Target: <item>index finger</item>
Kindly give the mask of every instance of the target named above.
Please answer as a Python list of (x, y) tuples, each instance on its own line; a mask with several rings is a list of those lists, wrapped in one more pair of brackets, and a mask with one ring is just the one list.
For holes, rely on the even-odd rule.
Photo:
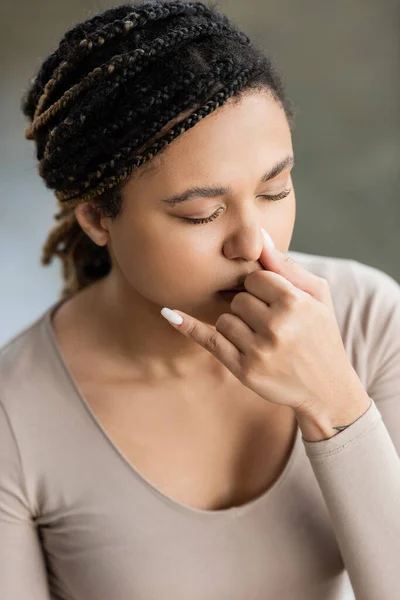
[(240, 350), (220, 332), (208, 325), (181, 311), (175, 310), (172, 312), (183, 317), (183, 322), (179, 324), (169, 320), (170, 309), (162, 308), (161, 313), (171, 324), (176, 329), (211, 353), (238, 378), (240, 377), (241, 354)]

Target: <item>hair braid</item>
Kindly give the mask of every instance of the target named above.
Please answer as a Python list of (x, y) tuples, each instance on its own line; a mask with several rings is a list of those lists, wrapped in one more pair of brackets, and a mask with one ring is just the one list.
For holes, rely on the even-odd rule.
[[(103, 26), (93, 33), (89, 33), (79, 41), (79, 44), (70, 50), (71, 60), (66, 60), (61, 63), (45, 86), (42, 96), (38, 102), (34, 117), (37, 118), (44, 110), (45, 105), (51, 100), (51, 92), (62, 79), (66, 75), (77, 65), (80, 65), (85, 58), (89, 55), (96, 46), (102, 46), (105, 42), (109, 42), (117, 37), (121, 37), (127, 34), (134, 28), (143, 27), (148, 21), (165, 18), (173, 14), (188, 13), (188, 7), (178, 2), (176, 6), (166, 7), (161, 6), (151, 9), (145, 9), (141, 12), (135, 11), (127, 14), (123, 20), (116, 20)], [(201, 5), (192, 7), (192, 14), (200, 13), (204, 12)]]
[[(112, 218), (117, 218), (122, 207), (121, 189), (132, 172), (160, 154), (177, 136), (189, 129), (232, 97), (240, 98), (244, 92), (254, 89), (268, 91), (282, 104), (291, 125), (293, 118), (293, 107), (285, 95), (281, 79), (268, 57), (212, 5), (208, 6), (201, 2), (155, 0), (150, 2), (125, 4), (110, 9), (76, 25), (66, 32), (57, 49), (45, 60), (22, 100), (22, 110), (31, 122), (25, 132), (26, 138), (35, 140), (39, 171), (47, 187), (55, 190), (59, 211), (54, 217), (57, 222), (50, 232), (43, 247), (42, 264), (48, 265), (56, 255), (61, 259), (64, 284), (61, 296), (71, 295), (108, 273), (112, 267), (107, 247), (97, 246), (82, 229), (76, 219), (74, 209), (80, 203), (89, 201), (92, 209)], [(179, 121), (172, 126), (171, 121), (177, 117)]]
[[(29, 140), (34, 138), (34, 133), (51, 118), (55, 116), (59, 110), (65, 109), (71, 102), (76, 100), (79, 95), (93, 87), (100, 81), (109, 76), (118, 82), (120, 81), (119, 70), (126, 77), (129, 69), (131, 76), (135, 76), (167, 50), (169, 46), (177, 45), (183, 40), (190, 41), (207, 34), (209, 29), (211, 33), (222, 33), (228, 29), (226, 25), (215, 23), (207, 23), (206, 25), (200, 24), (176, 30), (166, 34), (163, 39), (158, 37), (152, 44), (144, 44), (139, 48), (125, 54), (113, 57), (109, 62), (97, 67), (82, 80), (64, 93), (65, 94), (43, 113), (40, 109), (48, 99), (49, 92), (55, 88), (55, 84), (63, 78), (64, 72), (69, 65), (68, 61), (63, 61), (57, 69), (53, 78), (47, 83), (35, 113), (33, 124), (26, 129), (26, 136)], [(58, 128), (54, 128), (50, 134), (54, 135)]]
[[(220, 106), (239, 89), (246, 80), (248, 73), (244, 72), (233, 80), (229, 89), (225, 91), (220, 91), (199, 110), (193, 113), (180, 123), (176, 125), (164, 136), (159, 140), (155, 141), (143, 154), (136, 157), (132, 155), (136, 147), (130, 143), (124, 148), (122, 148), (115, 154), (111, 165), (114, 169), (114, 173), (104, 180), (97, 183), (97, 185), (88, 191), (80, 190), (64, 191), (56, 192), (57, 197), (66, 204), (72, 200), (72, 205), (76, 204), (76, 198), (83, 200), (87, 200), (103, 193), (106, 189), (114, 186), (127, 178), (132, 172), (136, 168), (142, 165), (165, 147), (180, 134), (194, 126), (197, 122)], [(100, 179), (103, 171), (99, 168), (95, 173), (90, 176), (89, 180), (83, 183), (84, 188), (89, 188), (91, 184)], [(119, 162), (115, 165), (116, 160)]]
[[(94, 152), (103, 152), (103, 162), (107, 154), (111, 154), (109, 161), (113, 161), (113, 149), (108, 142), (102, 149), (102, 141), (116, 138), (118, 132), (126, 137), (126, 126), (130, 125), (132, 130), (135, 120), (140, 119), (142, 129), (137, 138), (132, 138), (133, 134), (129, 134), (131, 148), (139, 148), (148, 141), (169, 121), (176, 115), (191, 106), (201, 93), (207, 97), (218, 83), (222, 84), (234, 71), (234, 66), (232, 61), (229, 57), (216, 65), (214, 70), (212, 63), (208, 73), (196, 75), (192, 72), (184, 74), (177, 73), (172, 82), (170, 81), (160, 89), (155, 91), (151, 90), (150, 97), (147, 89), (142, 88), (142, 93), (135, 94), (136, 103), (131, 111), (127, 105), (127, 110), (123, 112), (120, 121), (106, 122), (104, 127), (91, 130), (87, 132), (88, 126), (87, 119), (99, 118), (102, 111), (82, 112), (79, 120), (75, 125), (73, 130), (68, 126), (63, 128), (63, 134), (55, 132), (49, 140), (44, 153), (44, 158), (40, 165), (40, 172), (42, 176), (47, 175), (48, 182), (53, 183), (52, 174), (59, 177), (58, 169), (63, 163), (63, 173), (65, 178), (74, 174), (87, 171), (86, 162), (92, 160)], [(59, 162), (68, 147), (69, 156), (74, 156), (75, 152), (80, 152), (80, 165), (78, 171), (74, 165)], [(104, 162), (99, 164), (96, 173), (89, 175), (89, 182), (94, 181), (96, 176), (103, 172), (107, 166)], [(161, 105), (160, 110), (156, 112), (157, 104)], [(160, 114), (160, 119), (155, 118), (155, 114)], [(118, 146), (122, 145), (122, 139), (119, 139)], [(69, 185), (66, 180), (65, 189)], [(84, 148), (81, 147), (84, 139)], [(51, 161), (46, 159), (51, 156)], [(174, 103), (175, 98), (179, 101)]]
[[(94, 32), (98, 31), (99, 35), (106, 29), (108, 25), (120, 21), (128, 20), (138, 14), (137, 11), (132, 11), (133, 5), (121, 5), (121, 6), (109, 9), (83, 22), (78, 24), (66, 32), (62, 40), (60, 41), (59, 48), (46, 59), (43, 64), (40, 72), (36, 77), (31, 80), (32, 87), (29, 91), (29, 95), (25, 100), (24, 112), (32, 119), (34, 115), (38, 102), (44, 91), (44, 82), (50, 79), (55, 67), (63, 57), (70, 53), (70, 49), (78, 44), (83, 40), (92, 36)], [(149, 9), (150, 5), (143, 4), (138, 17), (142, 19)], [(170, 9), (171, 14), (177, 13), (181, 7), (182, 2), (176, 2)], [(202, 12), (201, 4), (197, 11)]]

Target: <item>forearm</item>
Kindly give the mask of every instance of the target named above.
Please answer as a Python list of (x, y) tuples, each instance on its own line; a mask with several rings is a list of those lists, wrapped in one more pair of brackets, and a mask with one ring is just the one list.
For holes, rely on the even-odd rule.
[[(361, 415), (364, 409), (360, 407), (360, 415), (352, 414), (346, 427), (339, 435), (335, 434), (326, 440), (308, 442), (303, 437), (303, 444), (331, 517), (332, 525), (357, 600), (395, 600), (399, 598), (398, 577), (398, 565), (400, 553), (400, 526), (399, 511), (400, 489), (400, 460), (393, 442), (372, 397), (371, 406)], [(396, 406), (390, 416), (395, 422), (398, 417)], [(325, 435), (324, 426), (319, 425), (324, 432), (320, 435)]]

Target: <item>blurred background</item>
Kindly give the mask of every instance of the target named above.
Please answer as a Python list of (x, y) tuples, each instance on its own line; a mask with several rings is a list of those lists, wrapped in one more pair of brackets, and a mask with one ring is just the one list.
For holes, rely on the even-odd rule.
[[(384, 270), (400, 282), (400, 204), (399, 200), (400, 126), (399, 42), (400, 2), (395, 0), (219, 0), (218, 7), (266, 49), (283, 74), (287, 90), (297, 109), (297, 118), (293, 138), (296, 166), (293, 173), (297, 202), (297, 217), (290, 250), (314, 254), (351, 258)], [(33, 142), (24, 139), (24, 130), (28, 123), (20, 110), (20, 100), (30, 78), (36, 75), (42, 61), (55, 50), (64, 32), (76, 23), (121, 2), (81, 0), (15, 0), (8, 2), (1, 0), (0, 15), (0, 259), (0, 346), (44, 312), (57, 299), (61, 289), (61, 265), (57, 258), (48, 268), (40, 265), (41, 247), (52, 224), (57, 202), (52, 191), (46, 188), (37, 171)]]

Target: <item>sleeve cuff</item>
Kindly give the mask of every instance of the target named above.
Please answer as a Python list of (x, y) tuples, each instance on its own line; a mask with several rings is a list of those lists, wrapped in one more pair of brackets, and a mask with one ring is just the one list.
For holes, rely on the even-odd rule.
[(326, 440), (321, 440), (316, 442), (306, 441), (302, 436), (302, 441), (308, 457), (323, 456), (330, 454), (339, 452), (349, 445), (353, 443), (359, 438), (364, 436), (374, 427), (376, 423), (382, 420), (382, 416), (377, 407), (373, 399), (371, 398), (372, 403), (366, 412), (347, 428), (333, 437)]

